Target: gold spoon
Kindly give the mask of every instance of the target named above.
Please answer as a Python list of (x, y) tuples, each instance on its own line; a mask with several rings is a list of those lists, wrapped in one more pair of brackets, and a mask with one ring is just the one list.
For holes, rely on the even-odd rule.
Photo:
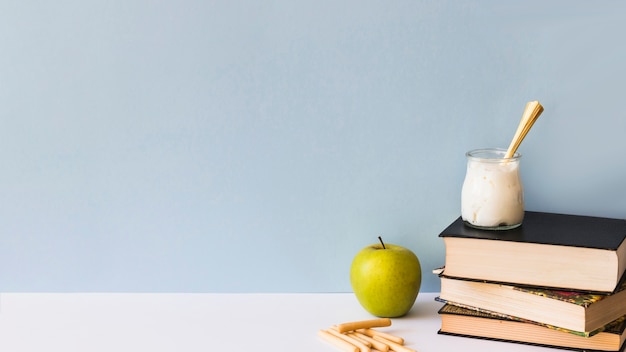
[(537, 101), (532, 101), (527, 103), (522, 117), (516, 132), (512, 141), (508, 148), (505, 158), (511, 158), (515, 153), (524, 138), (531, 128), (532, 126), (544, 109), (542, 105)]

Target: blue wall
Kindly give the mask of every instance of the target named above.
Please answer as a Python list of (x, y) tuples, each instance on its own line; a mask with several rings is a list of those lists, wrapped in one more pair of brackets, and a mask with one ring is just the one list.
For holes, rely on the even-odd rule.
[(464, 152), (477, 147), (508, 147), (527, 101), (539, 100), (546, 109), (520, 148), (527, 209), (624, 218), (626, 214), (626, 116), (624, 108), (626, 4), (615, 1), (290, 1), (64, 1), (2, 1), (0, 7), (0, 291), (197, 291), (220, 292), (350, 292), (348, 272), (353, 255), (381, 234), (387, 242), (407, 246), (421, 258), (424, 274), (423, 291), (438, 291), (439, 283), (430, 270), (443, 264), (445, 250), (438, 233), (460, 214), (460, 191), (465, 171)]

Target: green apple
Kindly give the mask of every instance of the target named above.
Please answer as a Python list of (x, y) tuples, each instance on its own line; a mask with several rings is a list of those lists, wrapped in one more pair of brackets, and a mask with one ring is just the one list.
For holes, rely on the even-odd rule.
[(379, 236), (380, 243), (370, 245), (364, 248), (355, 256), (350, 269), (350, 281), (355, 294), (361, 305), (370, 313), (379, 317), (399, 317), (405, 315), (413, 306), (419, 292), (422, 276), (420, 263), (418, 257), (410, 250), (401, 246), (392, 244), (385, 244)]

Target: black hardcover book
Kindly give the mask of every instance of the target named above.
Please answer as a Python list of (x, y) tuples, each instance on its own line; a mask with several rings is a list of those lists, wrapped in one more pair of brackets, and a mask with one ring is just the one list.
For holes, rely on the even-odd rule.
[(614, 291), (626, 268), (626, 220), (587, 216), (527, 211), (521, 226), (515, 229), (500, 231), (481, 230), (465, 225), (460, 216), (439, 235), (444, 241), (446, 248), (445, 275), (455, 277), (524, 285), (608, 293)]

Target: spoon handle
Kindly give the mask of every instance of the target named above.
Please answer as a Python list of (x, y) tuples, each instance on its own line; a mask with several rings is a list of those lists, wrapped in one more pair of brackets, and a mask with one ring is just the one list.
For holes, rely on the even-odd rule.
[(544, 109), (542, 105), (537, 101), (532, 101), (527, 103), (524, 112), (513, 139), (510, 144), (506, 154), (504, 158), (512, 158), (522, 141)]

